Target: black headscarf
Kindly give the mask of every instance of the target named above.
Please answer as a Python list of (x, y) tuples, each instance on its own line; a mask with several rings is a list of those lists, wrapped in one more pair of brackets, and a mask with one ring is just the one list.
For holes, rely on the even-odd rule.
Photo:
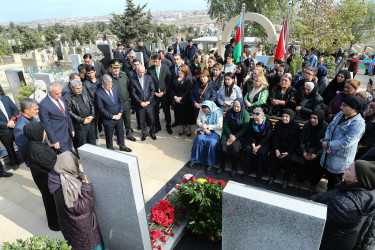
[[(347, 79), (351, 79), (351, 75), (349, 71), (347, 70), (341, 70), (336, 76), (328, 85), (324, 91), (323, 91), (322, 95), (324, 102), (324, 103), (328, 105), (331, 100), (336, 96), (337, 92), (339, 92), (343, 91), (345, 83), (345, 82)], [(340, 73), (344, 75), (345, 76), (345, 80), (341, 83), (338, 83), (337, 81), (337, 77)]]
[(366, 189), (371, 190), (375, 189), (375, 161), (370, 161), (359, 160), (355, 161), (355, 170), (358, 183), (359, 186)]
[(312, 111), (311, 115), (316, 115), (318, 118), (318, 124), (319, 125), (315, 126), (312, 125), (310, 119), (309, 121), (310, 129), (310, 133), (309, 135), (310, 139), (310, 144), (311, 142), (312, 146), (316, 146), (320, 145), (320, 136), (322, 128), (323, 128), (324, 122), (325, 113), (324, 110), (320, 109), (317, 109)]
[(43, 141), (44, 131), (45, 131), (44, 126), (41, 122), (32, 122), (27, 124), (26, 124), (23, 129), (24, 134), (29, 140), (38, 141)]
[(238, 98), (234, 100), (233, 105), (237, 101), (239, 102), (241, 106), (241, 110), (239, 112), (235, 112), (233, 108), (233, 107), (228, 110), (224, 118), (224, 122), (228, 122), (230, 125), (231, 130), (232, 134), (237, 134), (241, 129), (241, 119), (240, 119), (243, 112), (246, 111), (245, 108), (244, 102), (242, 98)]
[(353, 109), (357, 111), (357, 113), (361, 113), (361, 112), (366, 106), (367, 102), (363, 99), (357, 96), (353, 95), (348, 95), (341, 101)]
[(282, 113), (282, 114), (286, 114), (289, 115), (290, 119), (289, 123), (293, 121), (295, 117), (295, 112), (293, 110), (289, 109), (284, 109)]

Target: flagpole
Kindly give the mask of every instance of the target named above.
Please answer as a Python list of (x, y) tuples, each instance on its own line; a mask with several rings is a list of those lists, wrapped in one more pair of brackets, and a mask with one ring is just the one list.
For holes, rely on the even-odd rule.
[(243, 54), (244, 38), (244, 19), (246, 4), (244, 3), (242, 4), (241, 15), (242, 19), (241, 20), (241, 47), (242, 45), (241, 52), (241, 61), (243, 61)]
[(287, 25), (287, 32), (286, 36), (285, 51), (285, 59), (284, 61), (286, 64), (287, 60), (288, 49), (289, 43), (288, 45), (289, 39), (290, 22), (291, 6), (292, 2), (288, 2), (287, 17), (287, 21), (286, 19)]

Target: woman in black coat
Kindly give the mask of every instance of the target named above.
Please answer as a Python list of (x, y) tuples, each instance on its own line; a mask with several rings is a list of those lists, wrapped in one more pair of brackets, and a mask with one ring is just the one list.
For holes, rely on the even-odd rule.
[(295, 188), (299, 188), (301, 182), (307, 179), (310, 183), (310, 192), (314, 194), (316, 184), (319, 182), (323, 175), (323, 170), (319, 163), (321, 156), (322, 152), (321, 139), (324, 139), (326, 130), (328, 125), (324, 120), (325, 112), (321, 109), (317, 109), (319, 110), (314, 110), (310, 116), (310, 120), (304, 125), (301, 136), (301, 139), (298, 152), (292, 157), (292, 159), (296, 165)]
[(296, 106), (296, 102), (297, 92), (291, 85), (292, 79), (292, 77), (290, 73), (285, 73), (281, 78), (280, 84), (275, 87), (275, 88), (271, 90), (269, 97), (269, 103), (271, 106), (272, 114), (277, 116), (281, 116), (283, 108), (284, 109), (290, 109), (294, 110)]
[(54, 167), (54, 171), (49, 174), (49, 180), (48, 184), (50, 191), (54, 196), (56, 202), (57, 212), (63, 236), (74, 249), (87, 250), (94, 249), (102, 249), (101, 238), (96, 216), (94, 209), (94, 200), (92, 191), (92, 187), (87, 178), (79, 169), (79, 161), (75, 154), (74, 154), (68, 150), (60, 155)]
[(306, 82), (305, 85), (305, 91), (298, 97), (296, 111), (296, 118), (298, 119), (302, 119), (306, 120), (310, 118), (310, 116), (314, 110), (321, 109), (322, 109), (323, 99), (319, 94), (318, 91), (318, 87), (312, 82)]
[(256, 176), (257, 180), (260, 180), (264, 171), (266, 164), (266, 159), (270, 150), (270, 145), (271, 137), (273, 129), (272, 122), (265, 117), (263, 110), (259, 106), (253, 110), (253, 118), (250, 120), (248, 134), (248, 144), (246, 148), (246, 158), (245, 165), (243, 168), (244, 171), (243, 176), (247, 176), (253, 169), (256, 169)]
[(288, 182), (285, 178), (293, 169), (291, 163), (291, 157), (294, 153), (298, 145), (298, 140), (300, 132), (300, 128), (298, 124), (294, 121), (295, 112), (290, 109), (286, 109), (282, 111), (282, 116), (281, 120), (276, 123), (272, 137), (273, 150), (271, 150), (270, 156), (272, 164), (270, 170), (270, 177), (268, 181), (268, 185), (271, 185), (279, 172), (282, 165), (286, 166), (285, 167), (285, 173), (283, 184), (283, 188), (286, 188), (288, 186)]
[(328, 85), (325, 89), (321, 94), (324, 101), (324, 107), (326, 111), (328, 105), (336, 95), (344, 90), (345, 83), (347, 79), (351, 79), (351, 75), (349, 71), (347, 70), (341, 70), (336, 76)]
[(44, 127), (42, 123), (38, 122), (31, 122), (24, 126), (23, 130), (24, 134), (29, 140), (26, 147), (28, 152), (27, 161), (34, 181), (41, 193), (44, 205), (46, 212), (48, 224), (49, 228), (54, 231), (60, 231), (58, 219), (56, 211), (55, 201), (53, 195), (50, 194), (48, 186), (48, 175), (53, 169), (56, 162), (57, 157), (55, 151), (51, 148), (45, 143), (43, 143), (46, 135)]
[[(345, 171), (343, 178), (344, 181), (338, 184), (335, 188), (325, 192), (317, 194), (311, 197), (311, 200), (322, 203), (327, 205), (327, 218), (320, 247), (321, 250), (352, 250), (356, 243), (360, 232), (366, 220), (375, 214), (375, 162), (357, 160), (350, 165)], [(356, 244), (361, 246), (361, 241)], [(365, 239), (361, 237), (361, 240)]]

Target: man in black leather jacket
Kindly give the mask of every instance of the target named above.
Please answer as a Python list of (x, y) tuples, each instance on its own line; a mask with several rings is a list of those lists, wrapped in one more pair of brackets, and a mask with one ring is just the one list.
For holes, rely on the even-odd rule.
[(72, 120), (76, 133), (73, 139), (73, 144), (76, 149), (85, 144), (88, 143), (96, 145), (95, 130), (94, 122), (95, 112), (94, 105), (92, 99), (91, 99), (87, 90), (83, 89), (82, 82), (76, 79), (70, 83), (71, 87), (70, 93), (65, 96), (68, 111)]

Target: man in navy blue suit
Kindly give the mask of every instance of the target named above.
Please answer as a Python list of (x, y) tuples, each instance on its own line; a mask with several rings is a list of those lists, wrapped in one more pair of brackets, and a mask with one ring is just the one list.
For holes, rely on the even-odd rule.
[(112, 139), (115, 130), (117, 137), (117, 142), (121, 151), (131, 152), (132, 150), (125, 146), (124, 137), (124, 125), (122, 117), (123, 109), (123, 101), (119, 92), (116, 86), (112, 84), (112, 78), (108, 75), (104, 75), (102, 79), (102, 85), (95, 93), (95, 104), (99, 111), (103, 119), (103, 122), (106, 139), (106, 147), (114, 151)]
[(61, 153), (72, 149), (72, 137), (74, 137), (74, 128), (71, 119), (69, 115), (65, 101), (61, 98), (62, 92), (61, 86), (57, 83), (50, 83), (47, 87), (48, 95), (40, 102), (39, 109), (39, 117), (44, 126), (49, 140), (53, 147)]
[(137, 69), (137, 75), (131, 79), (131, 97), (135, 102), (135, 108), (137, 113), (140, 120), (140, 124), (142, 131), (142, 136), (141, 141), (144, 141), (148, 135), (146, 124), (146, 119), (150, 125), (150, 136), (153, 140), (157, 139), (155, 135), (155, 123), (154, 119), (155, 107), (155, 102), (154, 98), (155, 90), (154, 83), (151, 76), (145, 74), (145, 68), (143, 65), (139, 65)]

